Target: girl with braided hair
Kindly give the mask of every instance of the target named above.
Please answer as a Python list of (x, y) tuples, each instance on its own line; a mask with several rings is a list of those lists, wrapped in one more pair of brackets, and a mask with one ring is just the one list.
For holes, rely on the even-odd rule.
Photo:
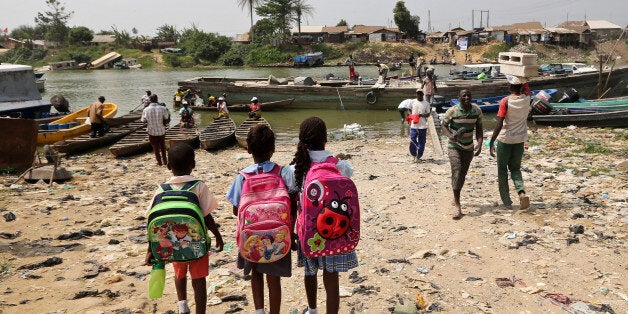
[[(323, 280), (326, 293), (326, 313), (339, 313), (339, 272), (346, 272), (358, 266), (358, 259), (355, 251), (320, 257), (306, 257), (299, 246), (298, 251), (298, 261), (297, 266), (305, 268), (304, 284), (308, 303), (308, 310), (304, 313), (317, 314), (317, 273), (319, 269), (323, 270)], [(294, 172), (294, 183), (302, 194), (306, 175), (312, 164), (326, 161), (328, 157), (333, 157), (332, 153), (324, 149), (327, 142), (327, 129), (324, 121), (317, 117), (309, 117), (300, 124), (299, 141), (291, 166)], [(349, 163), (339, 159), (336, 165), (341, 174), (350, 178), (354, 170)]]

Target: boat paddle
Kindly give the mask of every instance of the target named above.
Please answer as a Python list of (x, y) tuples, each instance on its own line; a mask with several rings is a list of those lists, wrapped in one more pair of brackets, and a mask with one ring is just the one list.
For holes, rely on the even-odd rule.
[(340, 109), (343, 110), (345, 109), (342, 101), (341, 96), (340, 97), (338, 86), (336, 89), (339, 97), (340, 103)]

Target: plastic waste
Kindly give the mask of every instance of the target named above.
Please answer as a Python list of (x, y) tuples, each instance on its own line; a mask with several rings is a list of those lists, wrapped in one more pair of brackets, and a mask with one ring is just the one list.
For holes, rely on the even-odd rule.
[(150, 275), (149, 286), (149, 298), (153, 299), (162, 297), (165, 285), (165, 264), (161, 261), (155, 261), (152, 268)]

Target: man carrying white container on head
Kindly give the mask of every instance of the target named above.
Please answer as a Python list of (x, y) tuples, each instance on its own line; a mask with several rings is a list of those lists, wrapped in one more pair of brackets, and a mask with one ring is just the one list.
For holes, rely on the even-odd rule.
[(490, 153), (494, 158), (497, 151), (498, 182), (500, 197), (506, 209), (512, 209), (512, 201), (510, 195), (508, 180), (508, 174), (510, 171), (510, 176), (513, 182), (520, 201), (520, 209), (527, 209), (530, 203), (529, 198), (525, 191), (523, 181), (521, 170), (521, 163), (524, 152), (524, 143), (528, 139), (527, 128), (527, 118), (530, 111), (530, 97), (531, 93), (525, 78), (510, 75), (506, 75), (509, 86), (510, 95), (503, 98), (500, 103), (497, 115), (497, 122), (490, 141)]

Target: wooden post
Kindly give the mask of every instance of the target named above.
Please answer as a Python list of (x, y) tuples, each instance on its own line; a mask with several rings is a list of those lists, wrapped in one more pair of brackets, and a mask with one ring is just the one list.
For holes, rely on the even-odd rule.
[(602, 86), (602, 79), (603, 61), (603, 55), (600, 55), (599, 58), (599, 69), (598, 82), (596, 86), (597, 93), (597, 97), (595, 98), (599, 99), (601, 96), (602, 90), (601, 92)]
[(435, 125), (433, 116), (434, 117), (435, 113), (433, 111), (432, 114), (427, 118), (428, 130), (433, 146), (435, 155), (437, 160), (442, 160), (444, 156), (444, 155), (441, 144)]

